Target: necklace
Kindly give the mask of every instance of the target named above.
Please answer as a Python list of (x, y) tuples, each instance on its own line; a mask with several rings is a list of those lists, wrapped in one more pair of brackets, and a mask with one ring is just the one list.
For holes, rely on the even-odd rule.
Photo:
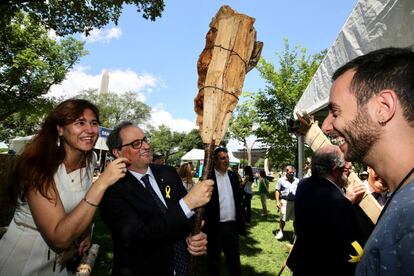
[[(72, 178), (70, 174), (76, 170), (77, 170), (76, 168), (80, 166), (78, 165), (82, 162), (81, 161), (76, 165), (78, 166), (72, 167), (66, 162), (64, 162), (65, 167), (66, 171), (66, 172), (72, 183), (74, 183), (75, 179), (76, 178)], [(69, 173), (68, 171), (69, 169)]]
[(377, 224), (378, 226), (378, 223), (385, 212), (389, 204), (392, 200), (392, 199), (397, 192), (402, 186), (405, 182), (414, 172), (414, 166), (402, 180), (398, 185), (394, 191), (386, 202), (381, 212), (379, 218), (378, 216)]

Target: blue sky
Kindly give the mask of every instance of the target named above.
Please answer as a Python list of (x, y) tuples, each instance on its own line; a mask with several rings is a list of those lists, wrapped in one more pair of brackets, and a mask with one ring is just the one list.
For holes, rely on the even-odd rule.
[[(223, 1), (191, 0), (172, 1), (168, 0), (161, 18), (154, 22), (145, 20), (135, 11), (134, 7), (126, 7), (116, 27), (112, 24), (101, 30), (95, 30), (90, 37), (86, 38), (86, 47), (89, 52), (72, 71), (61, 85), (52, 88), (52, 94), (69, 96), (80, 90), (88, 88), (98, 88), (103, 70), (109, 70), (109, 90), (118, 93), (128, 90), (136, 92), (140, 99), (153, 108), (153, 124), (158, 125), (164, 123), (179, 131), (189, 130), (194, 126), (195, 116), (193, 109), (193, 100), (197, 92), (197, 76), (196, 62), (205, 44), (205, 37), (211, 19), (222, 5), (227, 4), (238, 12), (256, 18), (255, 27), (257, 34), (257, 39), (264, 42), (262, 57), (277, 64), (276, 52), (282, 51), (284, 47), (284, 38), (288, 38), (291, 46), (299, 45), (306, 48), (310, 55), (330, 47), (357, 1), (353, 0), (289, 0)], [(244, 91), (256, 91), (265, 87), (265, 83), (254, 68), (246, 77)]]

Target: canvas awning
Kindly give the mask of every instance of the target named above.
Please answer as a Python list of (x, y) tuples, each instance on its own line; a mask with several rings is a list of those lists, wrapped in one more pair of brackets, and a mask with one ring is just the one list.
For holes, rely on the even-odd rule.
[(327, 106), (331, 84), (331, 78), (336, 69), (350, 60), (356, 57), (377, 49), (391, 46), (398, 47), (414, 46), (414, 0), (359, 0), (344, 25), (335, 41), (306, 89), (294, 109), (294, 117), (297, 111), (313, 114)]

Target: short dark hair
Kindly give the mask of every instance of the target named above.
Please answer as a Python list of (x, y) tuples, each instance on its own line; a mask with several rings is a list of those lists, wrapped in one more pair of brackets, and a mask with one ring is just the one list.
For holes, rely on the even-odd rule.
[(222, 152), (228, 153), (228, 150), (226, 148), (222, 147), (219, 147), (215, 149), (213, 153), (213, 157), (215, 161), (216, 160), (219, 153)]
[(122, 145), (122, 140), (120, 135), (120, 131), (125, 128), (129, 126), (133, 126), (135, 125), (133, 122), (129, 121), (124, 121), (115, 126), (115, 127), (111, 132), (108, 137), (106, 143), (108, 147), (110, 154), (115, 157), (113, 154), (113, 149), (119, 149)]
[(412, 48), (398, 48), (390, 47), (376, 50), (364, 55), (358, 57), (350, 61), (335, 71), (332, 78), (334, 80), (349, 70), (355, 71), (351, 84), (351, 91), (355, 96), (359, 106), (364, 106), (373, 95), (385, 89), (392, 89), (397, 94), (403, 110), (403, 114), (407, 121), (414, 125), (414, 53)]

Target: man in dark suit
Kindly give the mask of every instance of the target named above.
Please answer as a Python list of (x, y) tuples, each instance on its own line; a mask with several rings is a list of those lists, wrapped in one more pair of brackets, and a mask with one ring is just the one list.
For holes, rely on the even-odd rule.
[(209, 238), (207, 249), (207, 258), (208, 274), (214, 276), (220, 275), (220, 255), (222, 250), (224, 253), (229, 275), (241, 275), (239, 244), (239, 234), (245, 234), (245, 228), (242, 214), (239, 184), (238, 176), (233, 172), (228, 170), (229, 166), (229, 160), (228, 151), (224, 148), (217, 148), (214, 152), (213, 156), (214, 160), (214, 169), (210, 177), (214, 182), (214, 188), (211, 200), (206, 206), (204, 215), (205, 223), (204, 230), (207, 234)]
[(129, 159), (130, 164), (125, 176), (107, 190), (100, 205), (101, 216), (112, 234), (114, 249), (113, 275), (185, 275), (188, 267), (188, 251), (194, 255), (205, 254), (207, 241), (204, 233), (187, 238), (187, 246), (185, 242), (186, 238), (192, 231), (192, 210), (207, 203), (211, 197), (213, 186), (213, 181), (209, 180), (198, 183), (188, 194), (174, 168), (162, 165), (150, 165), (152, 157), (149, 141), (141, 129), (130, 122), (123, 122), (114, 129), (109, 136), (107, 142), (109, 150), (115, 157), (123, 156)]
[(356, 240), (362, 247), (366, 240), (360, 228), (357, 216), (357, 211), (350, 201), (344, 196), (342, 187), (346, 184), (347, 178), (344, 172), (345, 161), (342, 153), (337, 146), (329, 145), (316, 151), (312, 160), (312, 176), (304, 179), (299, 183), (295, 199), (295, 219), (296, 239), (292, 251), (288, 259), (287, 266), (291, 268), (294, 276), (305, 275), (354, 275), (356, 264), (348, 261), (351, 255), (358, 255), (351, 244)]

